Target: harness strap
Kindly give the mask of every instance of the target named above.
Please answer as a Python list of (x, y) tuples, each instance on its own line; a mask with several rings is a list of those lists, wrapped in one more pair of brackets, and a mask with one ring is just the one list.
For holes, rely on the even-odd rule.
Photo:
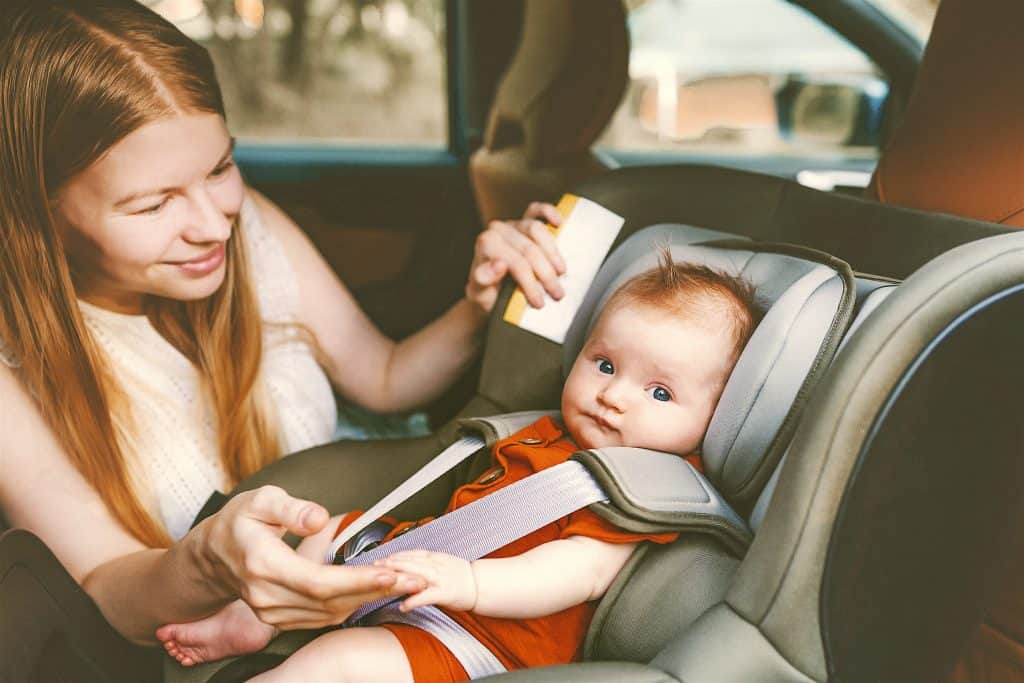
[(397, 603), (391, 603), (368, 615), (362, 622), (366, 625), (376, 625), (384, 623), (401, 623), (413, 626), (429, 633), (440, 641), (462, 665), (470, 679), (475, 679), (506, 672), (506, 668), (496, 656), (470, 633), (445, 613), (433, 605), (419, 608), (410, 612), (404, 613), (399, 610)]
[(333, 540), (326, 553), (326, 562), (330, 564), (342, 559), (338, 551), (351, 539), (368, 525), (387, 513), (483, 447), (485, 443), (481, 437), (475, 434), (471, 434), (460, 439), (447, 448), (360, 516)]
[[(591, 504), (609, 499), (592, 475), (581, 463), (570, 460), (527, 477), (454, 510), (372, 549), (350, 558), (345, 564), (364, 565), (405, 550), (420, 549), (442, 552), (471, 561), (484, 556), (556, 520)], [(388, 598), (366, 604), (351, 615), (347, 623), (352, 623), (395, 599)]]

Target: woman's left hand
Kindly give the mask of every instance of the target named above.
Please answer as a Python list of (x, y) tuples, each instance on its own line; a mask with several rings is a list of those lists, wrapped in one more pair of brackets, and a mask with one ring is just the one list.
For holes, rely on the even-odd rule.
[(565, 293), (558, 279), (565, 271), (565, 265), (548, 224), (556, 227), (562, 223), (563, 218), (554, 205), (534, 201), (529, 205), (522, 219), (513, 221), (493, 220), (478, 237), (475, 244), (475, 251), (466, 288), (466, 297), (488, 314), (494, 307), (502, 279), (510, 272), (532, 307), (539, 308), (543, 306), (545, 292), (558, 301)]

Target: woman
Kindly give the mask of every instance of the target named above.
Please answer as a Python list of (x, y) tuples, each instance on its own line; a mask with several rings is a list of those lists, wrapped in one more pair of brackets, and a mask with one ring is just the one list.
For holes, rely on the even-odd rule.
[(517, 224), (494, 222), (478, 239), (464, 299), (419, 333), (397, 345), (379, 334), (301, 231), (271, 202), (245, 187), (233, 160), (221, 98), (209, 56), (170, 24), (133, 0), (13, 1), (0, 8), (0, 278), (0, 421), (0, 508), (11, 523), (39, 534), (122, 634), (138, 642), (151, 642), (157, 624), (197, 620), (241, 595), (266, 622), (288, 630), (336, 623), (365, 600), (411, 589), (386, 570), (321, 566), (300, 558), (279, 539), (284, 530), (308, 536), (327, 522), (326, 510), (270, 486), (237, 496), (222, 510), (189, 532), (189, 522), (215, 488), (228, 488), (283, 454), (327, 441), (336, 415), (328, 380), (346, 397), (375, 411), (402, 411), (439, 395), (472, 360), (501, 279), (510, 271), (535, 306), (562, 293), (556, 275), (564, 268), (542, 219), (560, 221), (552, 206), (535, 204)]

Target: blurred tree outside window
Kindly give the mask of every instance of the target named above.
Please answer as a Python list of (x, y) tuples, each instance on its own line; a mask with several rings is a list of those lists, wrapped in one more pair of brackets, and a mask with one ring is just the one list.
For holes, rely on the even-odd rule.
[(447, 143), (447, 95), (445, 81), (445, 29), (444, 0), (144, 0), (153, 8), (210, 51), (216, 66), (232, 134), (242, 138), (273, 141), (332, 141), (346, 144), (444, 147)]

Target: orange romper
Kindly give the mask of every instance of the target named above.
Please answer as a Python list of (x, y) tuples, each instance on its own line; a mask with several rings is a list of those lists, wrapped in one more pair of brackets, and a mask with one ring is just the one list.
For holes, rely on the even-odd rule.
[[(504, 619), (445, 609), (443, 611), (472, 634), (497, 657), (508, 670), (566, 663), (578, 660), (582, 643), (596, 607), (596, 601), (574, 606), (551, 615), (528, 619)], [(494, 465), (474, 482), (458, 488), (450, 499), (446, 513), (536, 472), (566, 461), (578, 448), (557, 423), (547, 416), (495, 445), (493, 456)], [(677, 533), (644, 534), (624, 532), (585, 508), (543, 527), (489, 554), (488, 559), (519, 555), (544, 543), (573, 536), (585, 536), (613, 543), (651, 541), (661, 544), (670, 543), (678, 537)], [(468, 681), (467, 674), (456, 658), (433, 635), (412, 626), (401, 624), (381, 624), (398, 638), (410, 663), (415, 682)], [(405, 522), (397, 525), (389, 535), (388, 539), (413, 523)], [(340, 528), (354, 521), (359, 513), (350, 513), (343, 521)], [(433, 518), (426, 518), (416, 523), (425, 523)]]

